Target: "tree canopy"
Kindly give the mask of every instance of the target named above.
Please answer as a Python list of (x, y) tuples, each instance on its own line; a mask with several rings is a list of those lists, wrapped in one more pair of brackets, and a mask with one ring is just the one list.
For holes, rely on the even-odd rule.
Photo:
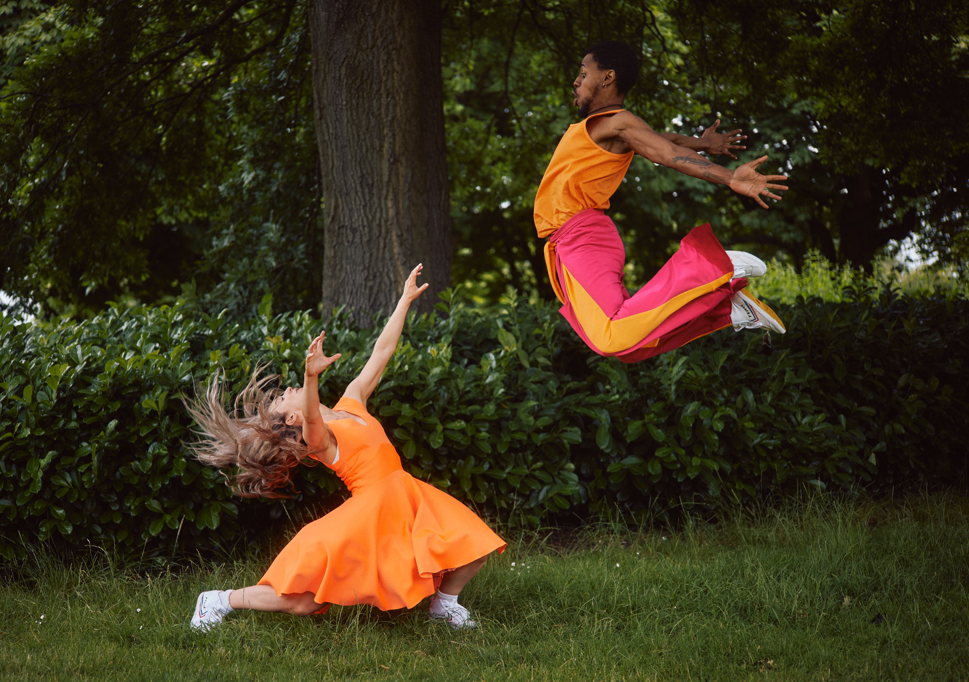
[[(269, 289), (291, 306), (309, 306), (319, 295), (308, 296), (288, 268), (291, 262), (317, 260), (321, 255), (319, 229), (320, 202), (312, 121), (308, 38), (296, 0), (283, 4), (236, 1), (213, 9), (208, 3), (188, 10), (183, 3), (162, 0), (138, 6), (127, 3), (20, 3), (20, 25), (3, 39), (9, 60), (0, 105), (0, 186), (3, 190), (0, 224), (4, 239), (2, 289), (52, 311), (95, 310), (109, 299), (128, 295), (154, 302), (179, 293), (181, 284), (216, 296), (220, 304), (246, 306)], [(319, 281), (319, 269), (306, 268), (297, 278)]]
[[(710, 220), (723, 244), (799, 261), (813, 248), (835, 261), (865, 267), (890, 244), (914, 235), (920, 248), (965, 272), (969, 191), (969, 142), (957, 114), (969, 103), (969, 4), (964, 0), (913, 2), (788, 0), (766, 7), (739, 0), (672, 0), (594, 4), (585, 0), (463, 0), (442, 4), (440, 73), (425, 76), (443, 82), (443, 122), (412, 121), (414, 128), (443, 125), (455, 250), (452, 280), (485, 301), (495, 301), (508, 286), (550, 298), (531, 218), (532, 198), (558, 138), (575, 118), (569, 90), (586, 47), (603, 38), (620, 39), (642, 50), (642, 76), (626, 105), (656, 129), (695, 135), (719, 118), (727, 129), (742, 128), (749, 137), (742, 162), (769, 152), (768, 167), (790, 174), (791, 191), (768, 211), (719, 188), (636, 159), (610, 209), (627, 242), (631, 264), (628, 285), (652, 275), (690, 227)], [(314, 89), (307, 1), (236, 0), (190, 7), (168, 0), (127, 3), (21, 0), (0, 5), (4, 58), (0, 75), (0, 288), (43, 315), (95, 312), (108, 300), (129, 297), (155, 303), (187, 291), (212, 308), (250, 314), (268, 292), (282, 310), (317, 306), (324, 283), (324, 195), (313, 110)], [(360, 38), (359, 54), (389, 48)]]

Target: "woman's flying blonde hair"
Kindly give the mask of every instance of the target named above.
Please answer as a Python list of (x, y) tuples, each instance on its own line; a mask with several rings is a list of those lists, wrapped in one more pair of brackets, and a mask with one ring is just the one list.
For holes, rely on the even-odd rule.
[[(271, 411), (271, 402), (281, 391), (277, 388), (265, 388), (279, 378), (274, 375), (259, 378), (265, 366), (256, 368), (248, 384), (236, 398), (231, 416), (224, 408), (221, 376), (217, 373), (209, 383), (202, 397), (182, 399), (189, 414), (196, 424), (201, 440), (189, 445), (195, 456), (203, 464), (219, 469), (226, 477), (233, 492), (242, 497), (260, 497), (279, 498), (288, 496), (278, 491), (291, 483), (293, 468), (306, 463), (310, 453), (302, 439), (301, 427), (286, 424), (286, 415)], [(232, 471), (230, 476), (224, 469)]]

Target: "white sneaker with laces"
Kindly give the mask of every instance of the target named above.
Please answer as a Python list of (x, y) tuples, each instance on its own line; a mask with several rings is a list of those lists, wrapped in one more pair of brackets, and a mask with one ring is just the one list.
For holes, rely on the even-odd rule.
[(222, 591), (217, 590), (203, 592), (199, 595), (191, 622), (191, 627), (195, 630), (204, 632), (208, 631), (211, 627), (220, 623), (226, 615), (234, 610), (229, 604), (228, 597), (231, 590)]
[(731, 320), (735, 331), (739, 331), (743, 329), (755, 329), (762, 328), (784, 334), (786, 330), (779, 317), (769, 307), (752, 296), (746, 288), (735, 294), (732, 300)]
[(766, 272), (766, 265), (762, 260), (751, 254), (746, 252), (728, 250), (726, 252), (735, 268), (734, 273), (734, 278), (745, 277), (758, 277), (763, 276)]
[(476, 621), (471, 619), (468, 609), (456, 602), (449, 605), (444, 605), (440, 599), (436, 597), (432, 597), (429, 609), (429, 614), (432, 619), (444, 620), (453, 629), (470, 629), (478, 627)]

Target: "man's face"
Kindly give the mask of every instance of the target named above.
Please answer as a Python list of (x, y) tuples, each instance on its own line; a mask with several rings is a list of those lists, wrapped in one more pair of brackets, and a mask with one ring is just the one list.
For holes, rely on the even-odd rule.
[(603, 77), (605, 73), (601, 70), (591, 54), (587, 54), (582, 61), (579, 74), (573, 84), (574, 106), (578, 106), (580, 118), (585, 118), (589, 113), (592, 104), (602, 85)]

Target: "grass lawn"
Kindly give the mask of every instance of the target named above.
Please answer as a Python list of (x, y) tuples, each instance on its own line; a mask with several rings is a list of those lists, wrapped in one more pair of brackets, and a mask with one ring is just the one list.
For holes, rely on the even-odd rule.
[(238, 611), (207, 635), (192, 632), (187, 625), (199, 591), (255, 583), (268, 563), (268, 556), (144, 577), (113, 568), (108, 559), (71, 567), (37, 557), (0, 584), (0, 674), (3, 680), (517, 680), (969, 680), (969, 498), (945, 495), (890, 502), (839, 502), (820, 496), (756, 515), (738, 514), (717, 524), (688, 527), (674, 533), (606, 525), (586, 529), (564, 546), (542, 534), (512, 534), (507, 552), (492, 559), (461, 597), (482, 625), (478, 630), (456, 632), (426, 618), (426, 602), (407, 612), (383, 613), (367, 607), (333, 607), (326, 616), (303, 618)]

